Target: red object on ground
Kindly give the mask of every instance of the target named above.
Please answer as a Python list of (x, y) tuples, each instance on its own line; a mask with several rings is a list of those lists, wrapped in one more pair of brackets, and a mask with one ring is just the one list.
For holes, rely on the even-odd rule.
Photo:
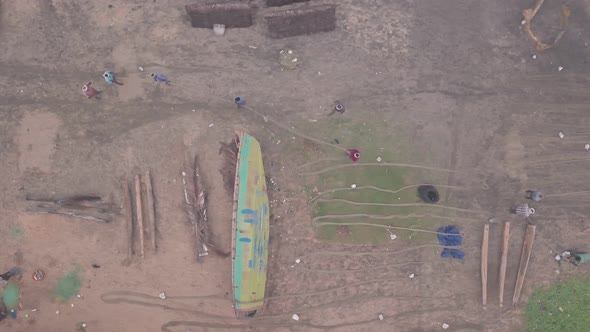
[(354, 162), (358, 161), (360, 159), (361, 155), (359, 150), (357, 149), (349, 149), (348, 152), (349, 158)]

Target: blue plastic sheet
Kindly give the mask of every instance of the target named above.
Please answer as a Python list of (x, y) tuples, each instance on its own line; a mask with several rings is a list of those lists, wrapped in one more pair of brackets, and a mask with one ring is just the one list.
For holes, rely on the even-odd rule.
[[(459, 231), (455, 226), (449, 225), (448, 226), (444, 226), (438, 229), (438, 233), (445, 233), (443, 234), (439, 234), (437, 235), (440, 245), (447, 247), (458, 246), (462, 245), (462, 236)], [(457, 249), (449, 248), (444, 248), (441, 254), (441, 257), (445, 257), (459, 259), (464, 259), (464, 254), (461, 250)]]

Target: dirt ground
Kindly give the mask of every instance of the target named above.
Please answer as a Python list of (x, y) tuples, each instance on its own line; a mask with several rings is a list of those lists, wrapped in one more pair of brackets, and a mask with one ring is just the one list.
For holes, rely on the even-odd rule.
[[(590, 141), (588, 60), (590, 55), (590, 4), (571, 1), (570, 25), (556, 48), (539, 53), (523, 31), (521, 11), (534, 1), (338, 0), (338, 28), (334, 32), (277, 40), (267, 38), (261, 21), (252, 29), (231, 29), (219, 38), (209, 30), (191, 29), (183, 8), (188, 1), (0, 0), (0, 207), (0, 273), (17, 264), (25, 270), (21, 312), (18, 319), (0, 321), (0, 331), (75, 331), (78, 323), (86, 322), (86, 331), (320, 331), (439, 331), (446, 322), (449, 331), (522, 331), (522, 308), (535, 288), (589, 270), (555, 262), (555, 253), (570, 248), (586, 249), (590, 228), (586, 220), (590, 182), (583, 171), (590, 160), (583, 146)], [(346, 101), (346, 118), (386, 120), (389, 130), (411, 141), (413, 149), (404, 162), (451, 169), (448, 185), (462, 190), (446, 190), (445, 202), (451, 206), (482, 211), (476, 221), (458, 223), (465, 237), (463, 261), (443, 259), (437, 246), (411, 247), (404, 240), (380, 246), (337, 244), (315, 240), (305, 191), (295, 166), (301, 161), (284, 146), (298, 146), (292, 135), (248, 112), (237, 111), (231, 100), (236, 95), (245, 96), (252, 107), (283, 124), (304, 130), (306, 122), (324, 118), (335, 99)], [(198, 152), (209, 192), (209, 218), (213, 240), (223, 249), (231, 248), (231, 201), (222, 184), (218, 141), (228, 141), (235, 129), (246, 129), (261, 141), (270, 191), (272, 219), (268, 299), (264, 315), (253, 321), (235, 321), (231, 304), (231, 259), (212, 255), (201, 264), (195, 263), (190, 228), (183, 213), (180, 171), (186, 156)], [(152, 171), (158, 211), (158, 253), (147, 250), (145, 259), (127, 257), (124, 217), (117, 215), (109, 225), (71, 218), (25, 213), (25, 195), (57, 197), (93, 193), (116, 205), (123, 205), (119, 181), (147, 170)], [(537, 236), (520, 307), (497, 307), (497, 277), (502, 221), (513, 221), (505, 303), (510, 305), (526, 221), (509, 215), (509, 207), (522, 201), (526, 189), (538, 189), (547, 194), (531, 220), (537, 225)], [(482, 224), (494, 215), (498, 223), (491, 226), (488, 307), (481, 307), (480, 254)], [(82, 269), (81, 297), (59, 304), (50, 301), (57, 280), (77, 266)], [(548, 0), (538, 17), (539, 32), (554, 33), (560, 6)], [(286, 46), (299, 52), (303, 65), (294, 71), (280, 70), (277, 53)], [(90, 80), (103, 92), (101, 100), (85, 99), (79, 88)], [(124, 86), (106, 86), (100, 76), (105, 69), (115, 70)], [(153, 84), (148, 75), (153, 71), (163, 72), (173, 81), (171, 86)], [(40, 283), (30, 280), (30, 273), (40, 267), (47, 275)], [(162, 290), (169, 296), (164, 301), (157, 297)], [(302, 318), (297, 322), (290, 318), (295, 312)], [(322, 137), (322, 131), (308, 134)]]

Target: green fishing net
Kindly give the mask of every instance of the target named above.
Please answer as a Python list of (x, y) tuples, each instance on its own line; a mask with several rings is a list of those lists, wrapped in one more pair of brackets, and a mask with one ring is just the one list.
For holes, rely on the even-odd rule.
[(65, 302), (79, 293), (81, 281), (79, 275), (79, 268), (75, 268), (75, 269), (60, 279), (57, 284), (54, 293), (54, 299), (57, 299), (58, 301)]
[(17, 310), (19, 303), (19, 298), (20, 288), (17, 282), (9, 281), (4, 288), (2, 296), (2, 299), (5, 305), (8, 310)]

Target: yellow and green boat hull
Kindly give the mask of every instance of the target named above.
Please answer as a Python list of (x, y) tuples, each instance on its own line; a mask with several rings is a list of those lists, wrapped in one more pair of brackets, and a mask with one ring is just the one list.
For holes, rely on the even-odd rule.
[(233, 267), (232, 271), (234, 308), (237, 318), (253, 317), (260, 313), (264, 305), (267, 272), (269, 234), (269, 204), (261, 150), (260, 145), (255, 138), (244, 132), (237, 132), (238, 154), (236, 168), (232, 230), (233, 238), (232, 259)]

